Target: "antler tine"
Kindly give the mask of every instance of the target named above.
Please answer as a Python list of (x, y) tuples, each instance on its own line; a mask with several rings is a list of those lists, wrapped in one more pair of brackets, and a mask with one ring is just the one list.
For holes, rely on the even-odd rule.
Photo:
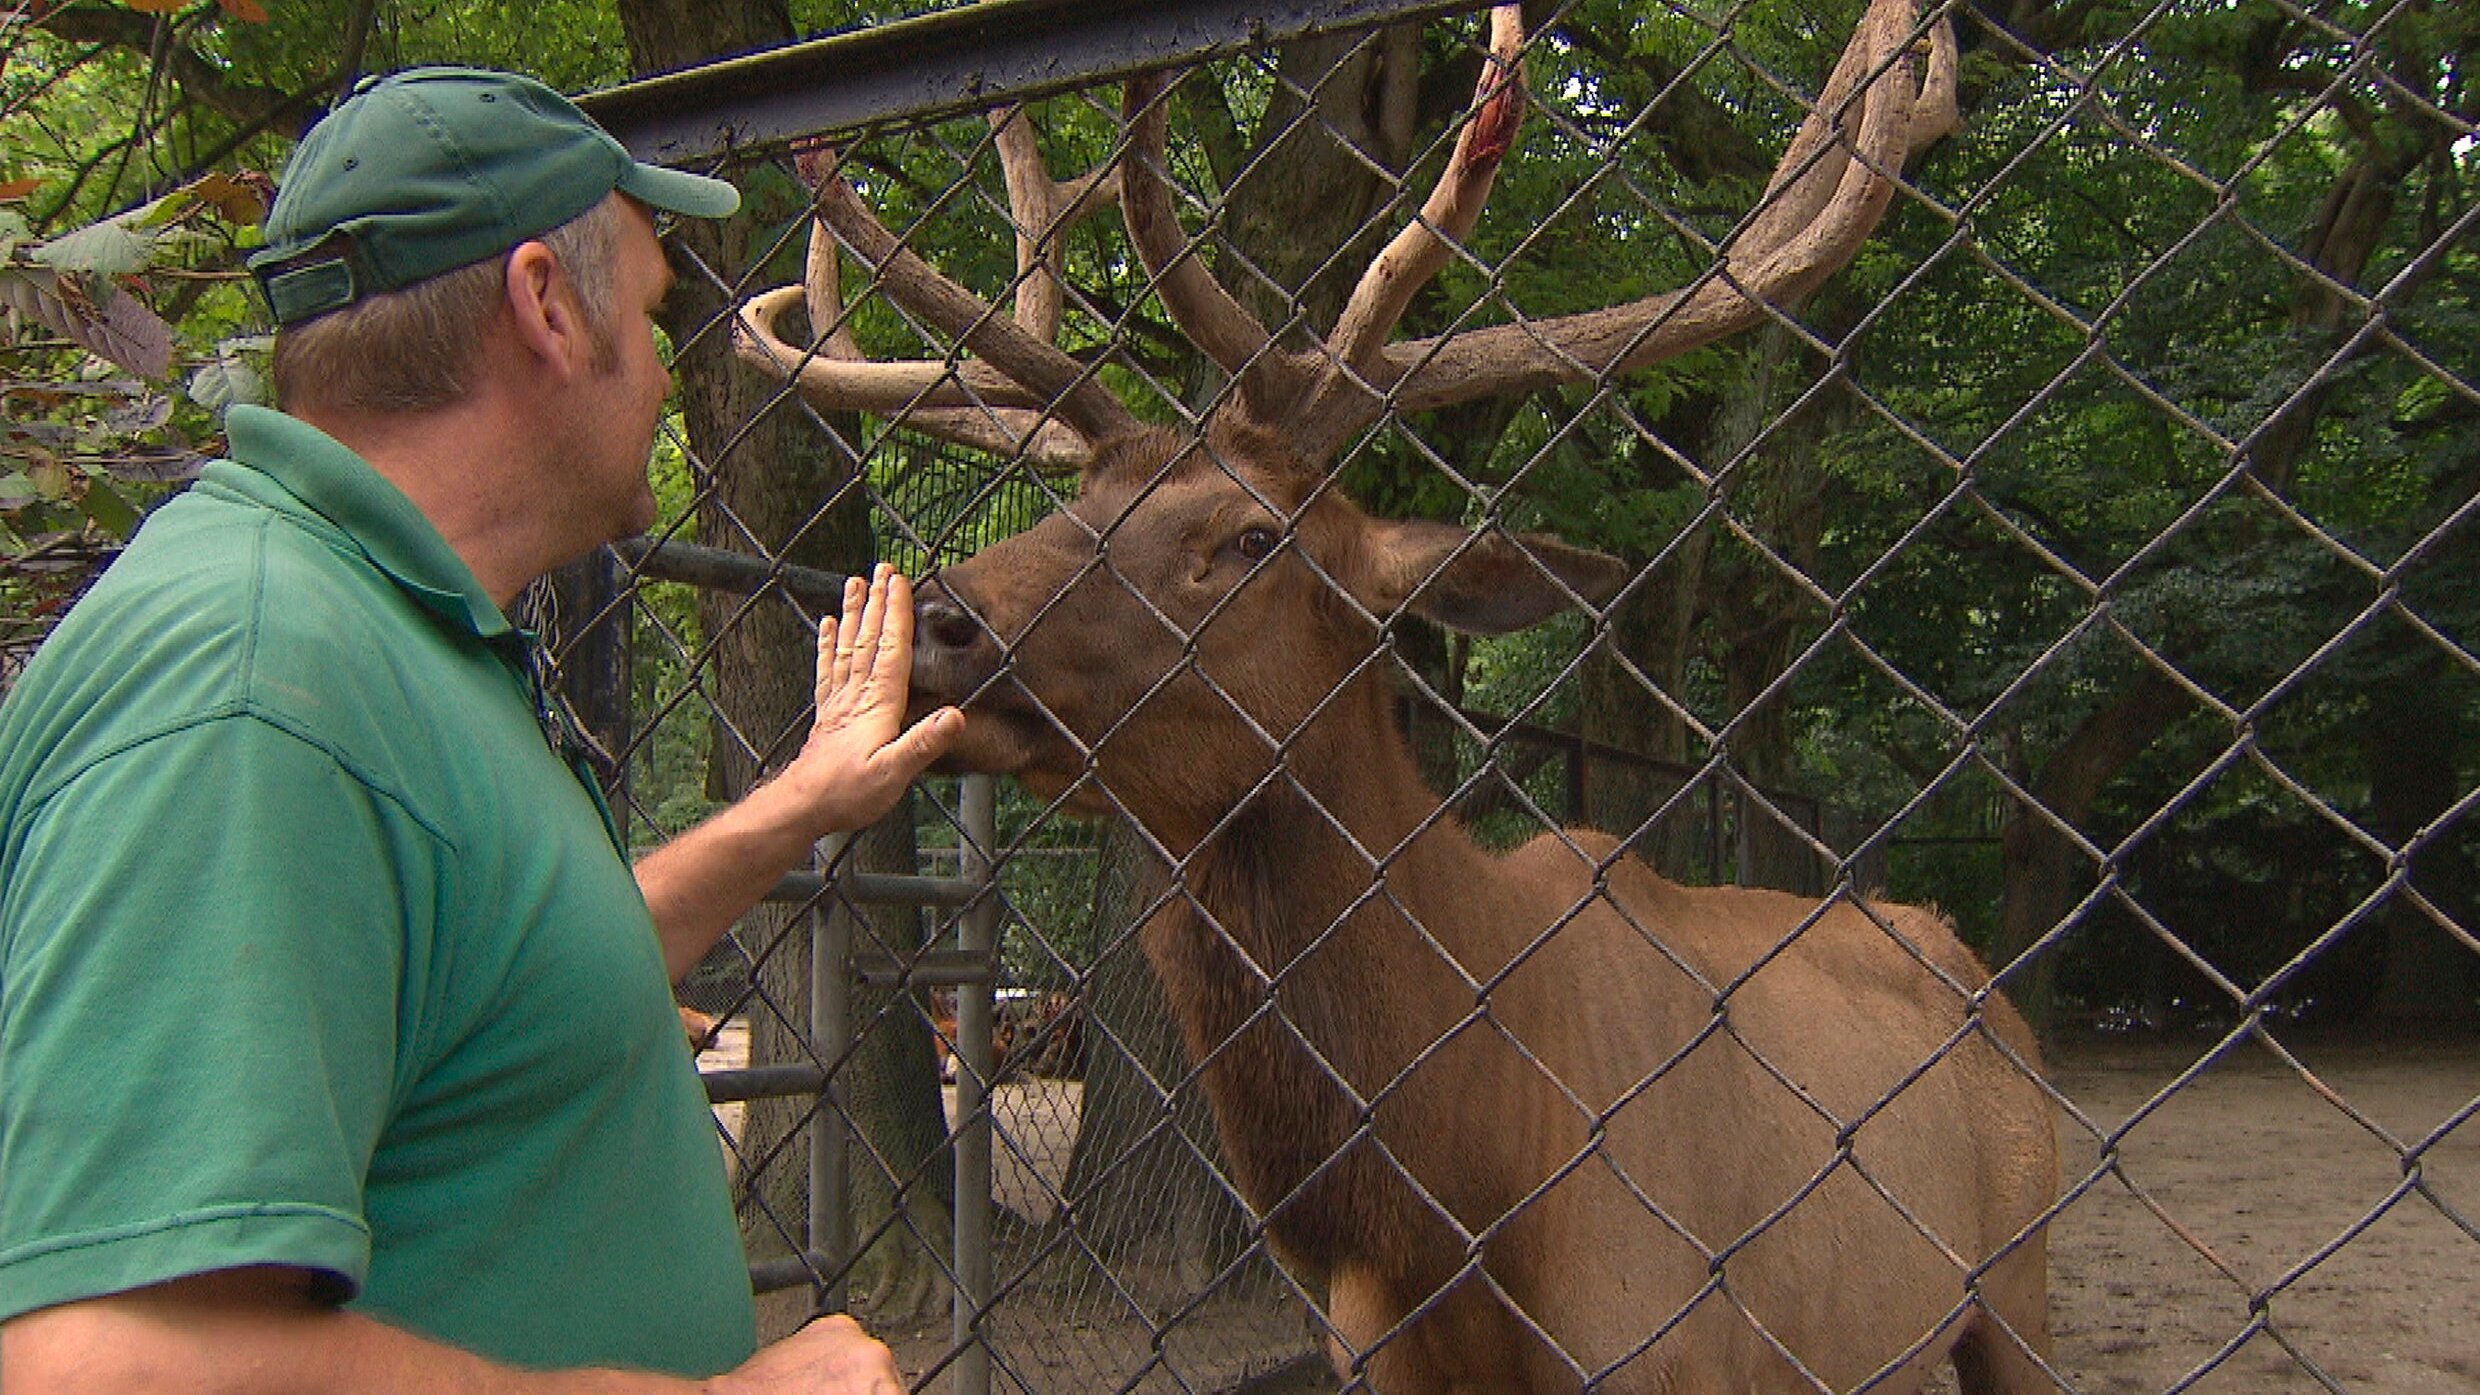
[(780, 287), (744, 304), (733, 331), (734, 346), (744, 360), (778, 374), (791, 373), (798, 391), (825, 410), (850, 410), (902, 417), (907, 426), (975, 450), (1024, 459), (1038, 469), (1054, 472), (1080, 471), (1093, 457), (1091, 445), (1065, 424), (1029, 406), (1004, 406), (1007, 402), (1031, 400), (1023, 390), (986, 366), (922, 361), (884, 362), (837, 355), (832, 332), (809, 352), (784, 340), (775, 326), (781, 316), (804, 299), (803, 287)]
[(1061, 239), (1077, 222), (1119, 202), (1120, 176), (1117, 166), (1096, 169), (1063, 182), (1050, 176), (1040, 151), (1038, 134), (1020, 104), (993, 111), (988, 118), (1000, 157), (1016, 237), (1018, 279), (1014, 297), (1016, 322), (1044, 342), (1056, 342), (1065, 300)]
[(1762, 210), (1725, 246), (1718, 272), (1689, 287), (1571, 316), (1500, 325), (1447, 338), (1391, 343), (1373, 353), (1366, 369), (1330, 373), (1289, 418), (1303, 454), (1323, 459), (1386, 410), (1417, 411), (1565, 383), (1591, 381), (1645, 367), (1742, 329), (1807, 294), (1855, 256), (1893, 198), (1896, 176), (1916, 150), (1949, 129), (1952, 118), (1937, 108), (1951, 97), (1953, 35), (1945, 23), (1931, 26), (1927, 92), (1915, 73), (1910, 41), (1915, 25), (1913, 0), (1874, 0), (1772, 178)]
[[(908, 427), (979, 451), (1026, 459), (1037, 468), (1052, 471), (1079, 470), (1092, 459), (1092, 445), (1067, 424), (1040, 410), (1041, 402), (1017, 382), (992, 367), (975, 362), (869, 361), (851, 332), (841, 290), (841, 258), (831, 231), (813, 220), (802, 285), (766, 292), (741, 307), (733, 327), (733, 346), (745, 362), (791, 376), (798, 391), (825, 410), (858, 410), (903, 418)], [(784, 340), (777, 326), (782, 316), (796, 305), (804, 305), (815, 339), (807, 350)], [(814, 148), (797, 154), (795, 163), (813, 187), (832, 177), (834, 154)]]
[(1141, 427), (1134, 415), (1075, 359), (996, 312), (990, 304), (937, 271), (880, 222), (840, 173), (824, 181), (818, 192), (817, 213), (847, 248), (872, 269), (889, 298), (958, 341), (962, 347), (1034, 394), (1038, 404), (1049, 404), (1065, 422), (1092, 443), (1134, 432)]
[(1309, 381), (1305, 361), (1274, 346), (1269, 332), (1209, 271), (1176, 217), (1167, 172), (1168, 75), (1156, 72), (1129, 78), (1123, 93), (1123, 120), (1129, 144), (1121, 165), (1122, 212), (1132, 247), (1174, 321), (1193, 344), (1240, 383), (1244, 396), (1256, 402), (1289, 402)]
[(1927, 74), (1914, 109), (1907, 139), (1907, 168), (1938, 140), (1961, 129), (1959, 98), (1959, 50), (1950, 13), (1940, 12), (1927, 37), (1928, 53)]
[[(1888, 110), (1876, 81), (1895, 76), (1887, 66), (1898, 46), (1909, 40), (1908, 5), (1879, 2), (1867, 12), (1827, 80), (1825, 87), (1768, 181), (1757, 212), (1729, 251), (1729, 260), (1756, 264), (1820, 219), (1845, 196), (1853, 173), (1877, 177), (1900, 170), (1911, 159), (1913, 125), (1927, 114), (1906, 82), (1894, 82), (1906, 104), (1905, 120), (1891, 129), (1900, 138), (1891, 151), (1892, 158), (1872, 169), (1870, 155), (1888, 155), (1886, 148), (1868, 146), (1865, 135), (1848, 129)], [(1873, 181), (1891, 192), (1891, 182), (1878, 177)], [(1850, 151), (1856, 144), (1866, 153), (1858, 159)], [(1854, 97), (1864, 80), (1873, 86)]]
[(1366, 369), (1388, 340), (1419, 290), (1446, 264), (1453, 245), (1469, 235), (1487, 202), (1496, 175), (1521, 126), (1525, 104), (1521, 51), (1526, 38), (1521, 5), (1507, 4), (1492, 10), (1489, 46), (1469, 116), (1458, 134), (1449, 162), (1416, 218), (1375, 258), (1359, 280), (1326, 345), (1333, 364), (1326, 371)]

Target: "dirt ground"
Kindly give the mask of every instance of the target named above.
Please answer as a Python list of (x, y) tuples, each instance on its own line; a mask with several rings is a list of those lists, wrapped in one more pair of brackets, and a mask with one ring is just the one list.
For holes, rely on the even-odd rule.
[[(2284, 1039), (2305, 1073), (2254, 1042), (2238, 1047), (2172, 1090), (2213, 1043), (2120, 1039), (2074, 1041), (2052, 1054), (2051, 1077), (2069, 1104), (2058, 1119), (2068, 1203), (2052, 1229), (2053, 1325), (2061, 1389), (2084, 1395), (2273, 1395), (2338, 1389), (2356, 1395), (2480, 1395), (2480, 1066), (2480, 1042), (2366, 1044), (2323, 1038)], [(1277, 1371), (1309, 1347), (1300, 1301), (1266, 1286), (1185, 1312), (1159, 1343), (1129, 1297), (1163, 1311), (1184, 1276), (1161, 1272), (1123, 1276), (1125, 1295), (1031, 1284), (1004, 1301), (993, 1328), (1003, 1391), (1100, 1395), (1127, 1388), (1207, 1395)], [(1038, 1221), (1049, 1213), (1037, 1176), (1063, 1171), (1074, 1124), (1073, 1088), (1041, 1082), (998, 1098), (999, 1117), (1029, 1157), (1002, 1160), (1001, 1201)], [(949, 1349), (943, 1328), (888, 1334), (911, 1371), (938, 1364)], [(1285, 1389), (1332, 1388), (1293, 1369)], [(2111, 1140), (2117, 1166), (2102, 1165)]]
[[(2480, 1042), (2370, 1044), (2313, 1038), (2288, 1042), (2307, 1075), (2251, 1043), (2142, 1112), (2199, 1057), (2201, 1043), (2079, 1042), (2054, 1054), (2052, 1077), (2091, 1125), (2062, 1116), (2059, 1129), (2068, 1188), (2095, 1174), (2103, 1133), (2118, 1132), (2118, 1169), (2086, 1189), (2061, 1216), (2052, 1238), (2053, 1320), (2060, 1372), (2089, 1395), (2162, 1393), (2211, 1363), (2189, 1390), (2199, 1395), (2274, 1395), (2327, 1389), (2312, 1369), (2352, 1395), (2452, 1395), (2480, 1391), (2480, 1127)], [(2250, 1309), (2256, 1295), (2265, 1297), (2261, 1325)]]

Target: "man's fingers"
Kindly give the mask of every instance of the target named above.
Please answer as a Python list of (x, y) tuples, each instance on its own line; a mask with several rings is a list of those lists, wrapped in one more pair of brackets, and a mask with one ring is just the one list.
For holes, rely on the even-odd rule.
[(884, 629), (888, 607), (889, 580), (894, 573), (888, 564), (880, 563), (873, 569), (853, 648), (857, 669), (865, 676), (873, 665)]
[(958, 708), (944, 707), (925, 716), (899, 739), (903, 763), (910, 767), (908, 781), (949, 751), (964, 734), (967, 719)]
[(821, 695), (836, 690), (849, 680), (863, 617), (868, 586), (862, 577), (849, 577), (845, 582), (842, 606), (832, 628), (832, 641), (822, 632), (821, 676)]
[(885, 606), (882, 634), (874, 655), (875, 675), (884, 679), (896, 679), (908, 682), (914, 633), (914, 613), (910, 581), (899, 572), (890, 572), (885, 582)]

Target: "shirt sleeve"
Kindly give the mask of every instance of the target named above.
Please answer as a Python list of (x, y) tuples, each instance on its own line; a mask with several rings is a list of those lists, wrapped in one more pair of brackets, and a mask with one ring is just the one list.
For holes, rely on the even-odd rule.
[(152, 738), (81, 771), (31, 815), (0, 904), (0, 1318), (210, 1270), (265, 1263), (325, 1274), (348, 1296), (367, 1278), (370, 1244), (362, 1206), (365, 1178), (395, 1091), (408, 938), (406, 877), (437, 852), (420, 824), (321, 747), (257, 717), (227, 714)]

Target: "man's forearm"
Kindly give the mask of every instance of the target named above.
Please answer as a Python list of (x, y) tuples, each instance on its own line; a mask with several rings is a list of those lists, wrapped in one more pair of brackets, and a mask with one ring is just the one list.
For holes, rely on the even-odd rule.
[(697, 1382), (658, 1374), (615, 1371), (535, 1372), (508, 1367), (352, 1312), (179, 1284), (39, 1311), (0, 1325), (0, 1389), (15, 1395), (280, 1395), (699, 1395), (708, 1388)]
[(45, 1309), (0, 1323), (0, 1390), (10, 1395), (502, 1395), (904, 1395), (903, 1380), (886, 1348), (845, 1317), (825, 1318), (758, 1352), (739, 1368), (704, 1381), (618, 1370), (533, 1371), (514, 1368), (311, 1299), (304, 1271), (264, 1266), (203, 1274), (140, 1290)]
[(730, 926), (810, 854), (812, 843), (799, 829), (771, 811), (764, 786), (742, 802), (729, 807), (640, 859), (634, 871), (661, 940), (667, 973), (674, 982), (693, 968)]

